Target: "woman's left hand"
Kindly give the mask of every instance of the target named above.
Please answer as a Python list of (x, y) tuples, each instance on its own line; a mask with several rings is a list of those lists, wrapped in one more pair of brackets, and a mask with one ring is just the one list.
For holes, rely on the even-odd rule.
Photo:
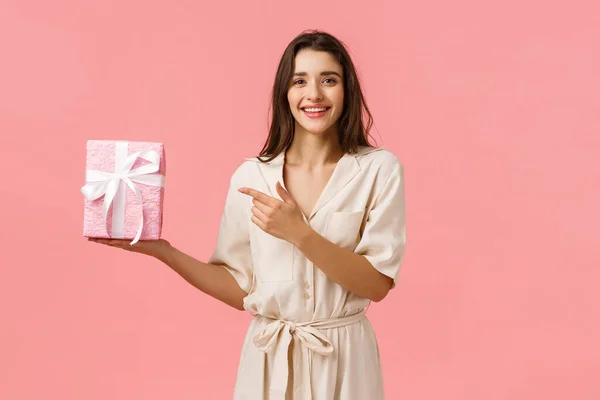
[(275, 237), (285, 240), (296, 245), (307, 236), (311, 228), (306, 222), (299, 206), (288, 192), (277, 181), (276, 188), (278, 193), (283, 201), (276, 199), (261, 192), (247, 187), (239, 188), (238, 191), (252, 197), (254, 205), (251, 210), (253, 214), (251, 219), (259, 228)]

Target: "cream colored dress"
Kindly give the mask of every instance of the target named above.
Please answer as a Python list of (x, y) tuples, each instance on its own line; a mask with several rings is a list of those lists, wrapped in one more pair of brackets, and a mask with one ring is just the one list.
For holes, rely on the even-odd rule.
[[(250, 187), (281, 200), (275, 185), (278, 180), (283, 184), (282, 176), (285, 154), (281, 154), (267, 165), (249, 157), (233, 174), (219, 230), (216, 248), (208, 262), (223, 265), (233, 275), (242, 289), (248, 293), (243, 306), (255, 316), (250, 324), (242, 350), (234, 394), (234, 400), (376, 400), (384, 398), (382, 375), (377, 341), (371, 325), (363, 314), (370, 301), (346, 290), (329, 278), (294, 246), (263, 231), (251, 221), (252, 198), (237, 191), (239, 187)], [(315, 231), (337, 245), (364, 256), (378, 271), (394, 279), (395, 286), (406, 245), (403, 166), (391, 152), (380, 148), (361, 147), (356, 154), (346, 154), (341, 158), (313, 210), (305, 219)]]

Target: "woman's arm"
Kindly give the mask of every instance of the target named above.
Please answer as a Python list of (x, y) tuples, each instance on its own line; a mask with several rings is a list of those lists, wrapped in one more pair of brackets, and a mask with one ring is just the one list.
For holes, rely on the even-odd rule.
[(222, 266), (202, 262), (180, 251), (174, 247), (168, 246), (155, 257), (166, 264), (188, 282), (203, 292), (214, 298), (223, 302), (239, 310), (244, 310), (243, 305), (243, 300), (247, 293), (242, 290), (232, 275)]
[(308, 225), (300, 228), (300, 234), (295, 240), (296, 247), (331, 279), (346, 289), (360, 296), (376, 301), (381, 301), (395, 285), (406, 247), (406, 226), (403, 166), (397, 161), (374, 202), (374, 206), (369, 210), (367, 220), (359, 242), (353, 251), (340, 247), (320, 235)]
[(296, 245), (298, 249), (331, 279), (347, 290), (359, 296), (370, 299), (376, 302), (383, 300), (391, 288), (393, 280), (375, 269), (366, 258), (349, 250), (339, 247), (322, 236), (307, 225), (307, 230), (302, 239)]
[(222, 266), (202, 262), (180, 251), (174, 247), (166, 239), (150, 240), (141, 240), (133, 245), (129, 245), (129, 240), (115, 239), (88, 238), (89, 241), (123, 249), (129, 251), (147, 255), (155, 258), (163, 262), (176, 272), (188, 282), (205, 293), (239, 310), (243, 310), (243, 299), (247, 294), (240, 287), (233, 275)]

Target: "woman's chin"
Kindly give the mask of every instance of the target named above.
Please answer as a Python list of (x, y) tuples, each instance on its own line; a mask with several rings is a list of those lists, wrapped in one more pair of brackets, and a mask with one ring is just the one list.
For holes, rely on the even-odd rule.
[(304, 130), (307, 134), (318, 135), (320, 136), (330, 134), (328, 133), (332, 132), (331, 126), (317, 126), (305, 125), (301, 125), (303, 132)]

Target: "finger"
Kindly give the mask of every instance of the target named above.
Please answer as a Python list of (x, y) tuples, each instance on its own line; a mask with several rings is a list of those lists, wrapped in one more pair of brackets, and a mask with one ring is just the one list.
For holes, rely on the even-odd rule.
[(107, 245), (109, 244), (107, 239), (97, 238), (89, 238), (88, 240), (93, 242), (105, 245)]
[(130, 250), (137, 249), (139, 246), (139, 242), (133, 245), (129, 244), (132, 242), (129, 240), (115, 240), (114, 244), (115, 246), (116, 247), (121, 248), (126, 250)]
[(252, 201), (255, 207), (260, 210), (263, 214), (268, 215), (270, 215), (273, 209), (267, 205), (255, 199), (252, 200)]
[(266, 223), (267, 219), (268, 221), (268, 216), (261, 210), (255, 206), (254, 205), (251, 209), (252, 214), (260, 220), (261, 222)]
[(276, 189), (278, 193), (284, 202), (293, 205), (295, 204), (295, 202), (291, 195), (285, 190), (279, 181), (276, 184)]
[(244, 187), (237, 190), (241, 192), (241, 193), (246, 194), (258, 200), (263, 203), (272, 207), (274, 207), (277, 202), (279, 202), (279, 200), (267, 195), (264, 193), (254, 189)]
[(255, 216), (253, 214), (251, 217), (251, 221), (256, 225), (262, 230), (266, 232), (264, 224)]
[(127, 248), (126, 246), (129, 246), (128, 241), (119, 239), (111, 239), (95, 238), (91, 238), (88, 240), (105, 245), (107, 245), (112, 247)]

